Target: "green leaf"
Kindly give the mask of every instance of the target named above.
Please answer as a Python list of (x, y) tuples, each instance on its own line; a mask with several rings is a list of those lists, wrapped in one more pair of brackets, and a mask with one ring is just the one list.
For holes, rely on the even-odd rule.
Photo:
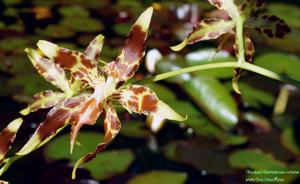
[(61, 15), (65, 17), (78, 18), (85, 17), (83, 18), (89, 17), (90, 12), (86, 10), (86, 9), (79, 6), (63, 6), (58, 9), (58, 11)]
[(296, 141), (296, 137), (293, 127), (289, 127), (289, 128), (284, 129), (281, 135), (281, 142), (285, 148), (289, 150), (292, 153), (296, 155), (300, 155), (300, 147), (297, 143)]
[(182, 86), (185, 92), (194, 99), (195, 103), (216, 123), (224, 129), (228, 129), (236, 125), (238, 121), (237, 112), (238, 112), (236, 103), (224, 86), (220, 82), (214, 78), (207, 76), (199, 76), (186, 82)]
[(69, 18), (65, 18), (61, 21), (61, 25), (71, 29), (72, 30), (80, 32), (98, 32), (102, 30), (103, 30), (104, 26), (101, 22), (95, 19), (91, 18), (71, 18), (67, 17)]
[(158, 83), (150, 83), (145, 85), (151, 89), (151, 90), (155, 91), (155, 92), (159, 99), (163, 101), (174, 100), (176, 99), (176, 96), (170, 89), (163, 85)]
[(225, 150), (219, 148), (221, 148), (219, 144), (216, 144), (216, 142), (208, 139), (189, 139), (191, 140), (179, 141), (175, 141), (169, 143), (163, 147), (163, 154), (169, 159), (181, 163), (187, 164), (201, 171), (206, 170), (210, 174), (219, 174), (219, 175), (232, 173), (232, 171), (227, 160), (228, 158), (228, 152)]
[(185, 121), (185, 125), (186, 125), (191, 128), (192, 128), (196, 135), (201, 136), (203, 136), (209, 138), (214, 138), (221, 142), (224, 145), (239, 145), (244, 143), (247, 141), (247, 137), (239, 135), (232, 135), (227, 133), (207, 119), (203, 117), (198, 118), (194, 117), (190, 117)]
[(101, 133), (91, 132), (81, 132), (78, 137), (77, 140), (78, 144), (74, 144), (74, 149), (72, 154), (70, 154), (70, 138), (69, 134), (65, 134), (54, 139), (48, 144), (45, 150), (46, 159), (47, 158), (51, 160), (68, 159), (73, 162), (76, 162), (80, 157), (94, 149), (98, 144), (100, 142), (103, 140), (103, 136)]
[(86, 164), (86, 168), (90, 171), (92, 177), (98, 180), (105, 180), (110, 178), (116, 175), (124, 172), (127, 170), (134, 160), (134, 156), (131, 150), (127, 150), (123, 149), (125, 150), (117, 150), (105, 151), (101, 153), (92, 161)]
[(254, 60), (254, 64), (273, 71), (277, 73), (285, 74), (290, 77), (296, 80), (300, 80), (300, 75), (299, 71), (300, 65), (300, 60), (297, 56), (289, 54), (274, 52), (275, 53), (271, 53), (273, 52), (265, 54), (259, 56)]
[(126, 137), (137, 138), (141, 138), (148, 137), (151, 133), (146, 127), (144, 122), (136, 121), (131, 121), (133, 122), (129, 122), (123, 123), (122, 128), (120, 132), (120, 134)]
[(37, 28), (36, 27), (36, 32), (40, 35), (44, 37), (57, 38), (67, 38), (71, 37), (75, 35), (75, 32), (72, 30), (68, 28), (57, 25), (48, 25), (45, 29)]
[(2, 39), (0, 43), (0, 49), (6, 51), (23, 52), (23, 49), (28, 45), (28, 41), (27, 39), (17, 38), (4, 38), (6, 39)]
[(55, 88), (42, 77), (40, 75), (36, 74), (32, 73), (34, 74), (28, 74), (18, 75), (12, 78), (8, 81), (8, 88), (12, 89), (14, 91), (18, 94), (26, 95), (29, 96), (33, 96), (36, 92), (41, 91), (47, 89), (53, 89)]
[(101, 0), (101, 2), (93, 0), (64, 0), (64, 3), (68, 4), (72, 4), (88, 8), (93, 9), (98, 9), (106, 7), (109, 5), (111, 5), (109, 0)]
[(187, 101), (173, 100), (169, 100), (165, 102), (172, 108), (172, 109), (180, 114), (184, 115), (187, 114), (189, 116), (202, 116), (202, 113), (191, 103)]
[(292, 28), (292, 31), (283, 38), (285, 39), (273, 38), (263, 37), (259, 38), (264, 40), (262, 41), (269, 46), (277, 48), (278, 50), (292, 52), (290, 53), (298, 54), (300, 51), (300, 44), (296, 44), (300, 42), (300, 31), (296, 29)]
[(275, 159), (271, 154), (262, 152), (261, 150), (255, 149), (247, 149), (243, 150), (240, 150), (236, 151), (230, 155), (229, 160), (229, 162), (232, 167), (238, 168), (242, 168), (261, 169), (283, 168), (286, 166), (282, 162)]
[[(242, 93), (241, 95), (243, 102), (251, 106), (259, 108), (262, 105), (268, 106), (270, 107), (274, 105), (275, 101), (275, 97), (271, 94), (263, 90), (258, 89), (251, 86), (245, 83), (240, 82), (239, 85), (239, 87)], [(230, 87), (231, 89), (231, 86)]]
[(11, 56), (2, 57), (0, 61), (0, 69), (1, 71), (13, 74), (19, 74), (17, 75), (28, 73), (35, 72), (35, 70), (28, 59), (24, 52), (23, 54), (15, 54)]
[[(78, 137), (77, 140), (78, 143), (74, 145), (74, 149), (71, 155), (69, 151), (70, 141), (70, 136), (67, 134), (63, 135), (52, 140), (46, 147), (45, 151), (45, 155), (48, 160), (53, 160), (68, 159), (73, 163), (77, 161), (81, 157), (91, 151), (94, 150), (98, 143), (103, 141), (103, 134), (95, 132), (81, 132)], [(92, 176), (93, 177), (98, 180), (104, 180), (121, 173), (126, 171), (134, 159), (133, 153), (129, 150), (108, 150), (110, 151), (105, 151), (98, 155), (93, 161), (89, 162), (84, 167), (89, 170)]]
[(22, 1), (20, 0), (3, 0), (3, 3), (8, 6), (18, 4)]
[(113, 26), (113, 30), (117, 33), (122, 36), (127, 36), (128, 32), (130, 31), (131, 25), (127, 23), (123, 23), (121, 24), (116, 24)]
[(168, 171), (151, 171), (146, 173), (140, 174), (137, 176), (133, 178), (128, 181), (128, 184), (145, 184), (145, 182), (148, 184), (184, 184), (187, 178), (187, 173)]

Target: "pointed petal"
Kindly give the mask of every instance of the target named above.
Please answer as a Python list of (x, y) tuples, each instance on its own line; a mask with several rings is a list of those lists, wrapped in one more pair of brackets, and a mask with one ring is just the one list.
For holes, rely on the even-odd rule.
[(71, 122), (75, 120), (73, 114), (87, 98), (87, 96), (79, 96), (77, 97), (69, 98), (65, 100), (58, 104), (53, 108), (48, 113), (45, 121), (41, 123), (33, 135), (29, 140), (18, 153), (15, 154), (19, 155), (25, 155), (37, 148), (41, 143), (49, 137), (56, 133), (59, 129), (65, 126)]
[(147, 36), (147, 31), (149, 27), (153, 10), (152, 6), (143, 12), (135, 23), (132, 27), (121, 53), (115, 61), (109, 63), (105, 69), (105, 72), (109, 75), (121, 81), (125, 81), (133, 77), (139, 66), (142, 58), (144, 55), (144, 51), (145, 43)]
[(126, 89), (122, 89), (119, 94), (119, 101), (123, 107), (127, 109), (129, 112), (133, 112), (148, 115), (151, 113), (162, 117), (163, 118), (173, 120), (182, 121), (186, 119), (181, 116), (173, 110), (166, 104), (164, 102), (160, 101), (156, 95), (152, 90), (147, 87), (140, 85), (132, 85)]
[(33, 96), (33, 98), (28, 106), (24, 109), (20, 111), (20, 115), (21, 114), (25, 116), (29, 114), (30, 112), (34, 112), (40, 109), (44, 109), (49, 108), (54, 106), (66, 98), (66, 94), (64, 93), (58, 92), (54, 92), (50, 90), (46, 90), (38, 93)]
[(85, 155), (78, 160), (75, 165), (72, 172), (72, 178), (73, 180), (76, 179), (76, 172), (79, 167), (83, 164), (88, 162), (96, 157), (97, 153), (99, 153), (103, 151), (104, 151), (106, 144), (104, 143), (100, 143), (96, 148), (95, 150)]
[(83, 104), (81, 106), (77, 111), (75, 116), (75, 120), (72, 124), (71, 139), (71, 152), (73, 148), (73, 147), (77, 134), (82, 126), (86, 124), (92, 125), (95, 123), (102, 111), (103, 107), (102, 107), (107, 97), (114, 93), (115, 89), (114, 79), (110, 77), (108, 77), (106, 82), (101, 84), (98, 84), (94, 92), (87, 101)]
[(234, 0), (208, 0), (211, 4), (221, 10), (223, 10), (227, 12), (229, 16), (233, 19), (236, 19), (239, 15), (238, 7), (237, 6), (234, 2)]
[(105, 112), (104, 129), (105, 135), (104, 139), (104, 143), (109, 143), (119, 132), (121, 128), (121, 124), (116, 111), (112, 104), (111, 103), (107, 103), (105, 107)]
[(73, 147), (78, 133), (81, 127), (86, 124), (91, 125), (95, 124), (98, 118), (102, 111), (102, 109), (101, 105), (98, 104), (96, 99), (92, 97), (82, 104), (80, 108), (76, 111), (75, 116), (74, 122), (73, 120), (72, 125), (70, 136), (70, 151), (72, 154)]
[(60, 89), (65, 92), (70, 92), (70, 87), (64, 70), (50, 60), (43, 57), (36, 51), (35, 50), (30, 48), (26, 48), (25, 51), (33, 65), (37, 70), (46, 80), (54, 85)]
[(104, 131), (105, 133), (104, 142), (99, 144), (94, 151), (91, 152), (80, 158), (76, 163), (73, 170), (72, 175), (72, 179), (75, 179), (76, 175), (76, 171), (79, 166), (95, 158), (98, 153), (102, 152), (105, 148), (105, 147), (119, 132), (121, 128), (121, 124), (117, 115), (116, 111), (113, 106), (109, 101), (104, 107), (105, 109)]
[(215, 39), (222, 35), (223, 34), (228, 32), (232, 30), (235, 25), (234, 21), (227, 21), (220, 19), (203, 19), (199, 24), (194, 27), (192, 32), (188, 35), (186, 39), (185, 39), (179, 44), (170, 48), (173, 49), (171, 50), (178, 51), (182, 49), (188, 44), (193, 44), (196, 42), (207, 40)]
[(21, 125), (23, 121), (22, 118), (18, 118), (13, 121), (4, 129), (2, 131), (0, 134), (0, 164), (1, 164), (7, 153), (10, 149), (13, 142), (16, 136), (17, 132)]
[(102, 49), (104, 41), (104, 36), (101, 34), (100, 34), (94, 38), (84, 52), (84, 54), (90, 58), (95, 65), (97, 65), (97, 62), (99, 58), (100, 53)]
[(183, 117), (176, 112), (170, 107), (165, 103), (163, 101), (159, 100), (157, 106), (158, 107), (156, 112), (154, 112), (152, 113), (156, 116), (159, 116), (166, 119), (180, 121), (184, 121), (188, 118), (187, 117)]
[(98, 73), (96, 64), (87, 56), (79, 52), (70, 50), (68, 49), (62, 48), (50, 42), (42, 40), (40, 40), (37, 44), (39, 48), (45, 55), (51, 59), (57, 64), (63, 68), (71, 72), (72, 76), (77, 80), (81, 80), (84, 81), (92, 86), (94, 86), (94, 82), (96, 81), (98, 77)]

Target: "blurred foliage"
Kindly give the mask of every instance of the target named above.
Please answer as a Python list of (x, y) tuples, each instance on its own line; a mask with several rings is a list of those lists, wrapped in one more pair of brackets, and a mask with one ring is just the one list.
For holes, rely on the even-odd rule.
[[(79, 135), (77, 146), (75, 145), (76, 149), (71, 155), (67, 146), (69, 143), (69, 135), (64, 135), (57, 138), (52, 141), (46, 148), (45, 153), (46, 159), (56, 160), (63, 159), (67, 159), (75, 163), (81, 156), (94, 149), (97, 145), (100, 142), (98, 141), (103, 139), (103, 135), (98, 133), (90, 132), (85, 132)], [(114, 150), (106, 151), (102, 154), (96, 157), (94, 161), (87, 164), (86, 167), (90, 172), (93, 177), (98, 180), (104, 180), (109, 178), (115, 175), (123, 172), (127, 170), (127, 169), (133, 161), (134, 157), (133, 153), (129, 150), (123, 150)]]
[(152, 172), (145, 173), (135, 177), (130, 180), (129, 180), (128, 184), (141, 184), (145, 183), (146, 180), (148, 184), (155, 184), (159, 183), (170, 184), (183, 184), (185, 181), (187, 177), (186, 173), (182, 173), (166, 171), (150, 171)]
[[(244, 73), (239, 84), (242, 94), (238, 95), (232, 91), (231, 80), (233, 73), (231, 68), (213, 69), (176, 76), (159, 83), (146, 85), (156, 92), (159, 98), (167, 103), (179, 113), (188, 115), (188, 119), (182, 123), (167, 122), (158, 133), (153, 133), (146, 125), (145, 119), (121, 111), (123, 122), (121, 133), (105, 152), (98, 155), (94, 161), (86, 164), (82, 170), (88, 170), (88, 175), (79, 176), (78, 183), (84, 183), (82, 178), (92, 178), (103, 183), (121, 183), (138, 184), (147, 182), (147, 184), (220, 183), (230, 177), (230, 183), (241, 183), (246, 176), (244, 170), (269, 169), (279, 168), (300, 170), (299, 159), (300, 150), (299, 127), (299, 104), (300, 94), (298, 89), (289, 88), (289, 100), (284, 114), (273, 114), (273, 107), (283, 84), (246, 72)], [(138, 1), (119, 0), (115, 1), (105, 0), (54, 0), (50, 1), (38, 0), (27, 1), (17, 0), (2, 0), (0, 4), (1, 9), (0, 32), (0, 79), (1, 117), (4, 121), (15, 118), (12, 109), (20, 110), (33, 94), (38, 91), (52, 88), (36, 72), (23, 51), (25, 47), (33, 47), (37, 40), (42, 39), (53, 41), (68, 48), (83, 50), (83, 46), (99, 33), (104, 34), (107, 38), (100, 58), (109, 61), (115, 59), (132, 23), (139, 13), (149, 5), (153, 5), (156, 9), (151, 25), (151, 29), (147, 45), (148, 50), (155, 48), (161, 52), (162, 56), (155, 64), (154, 74), (177, 70), (181, 68), (209, 63), (235, 61), (232, 47), (225, 44), (222, 51), (214, 55), (213, 49), (219, 40), (202, 43), (186, 48), (178, 54), (170, 51), (169, 46), (179, 41), (192, 29), (192, 25), (204, 18), (225, 17), (223, 13), (215, 10), (208, 2), (192, 0), (180, 1), (163, 1), (155, 2), (150, 0)], [(252, 36), (256, 50), (254, 64), (300, 81), (300, 20), (299, 2), (289, 3), (285, 1), (271, 1), (263, 11), (281, 17), (293, 30), (283, 39), (271, 39), (249, 32)], [(73, 153), (69, 154), (69, 135), (63, 134), (49, 143), (43, 151), (44, 159), (38, 160), (29, 157), (7, 172), (3, 180), (14, 181), (19, 178), (30, 183), (38, 183), (38, 178), (63, 160), (73, 163), (85, 153), (91, 151), (103, 137), (98, 127), (93, 128), (87, 127), (86, 132), (81, 133)], [(44, 118), (43, 112), (38, 112), (25, 120), (26, 131), (20, 133), (17, 138), (25, 140), (33, 132), (31, 127)], [(141, 79), (149, 75), (144, 63), (135, 79)], [(36, 178), (28, 178), (28, 165), (36, 171)], [(295, 176), (286, 179), (286, 183), (297, 183)], [(12, 175), (14, 169), (25, 174)]]

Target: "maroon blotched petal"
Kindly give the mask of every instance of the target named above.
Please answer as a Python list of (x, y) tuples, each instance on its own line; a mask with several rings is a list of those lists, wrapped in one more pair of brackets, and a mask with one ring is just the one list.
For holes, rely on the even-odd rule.
[(144, 55), (144, 51), (145, 43), (147, 36), (147, 31), (149, 27), (153, 10), (154, 8), (150, 7), (142, 13), (138, 19), (132, 27), (121, 53), (115, 61), (109, 63), (105, 69), (105, 72), (119, 81), (125, 81), (133, 77), (139, 66), (142, 58)]
[(2, 163), (5, 157), (5, 156), (10, 149), (12, 144), (21, 125), (23, 121), (21, 118), (18, 118), (13, 121), (5, 128), (4, 128), (0, 134), (0, 164)]
[(96, 99), (92, 97), (82, 104), (80, 108), (75, 112), (74, 116), (74, 120), (71, 124), (72, 126), (70, 135), (70, 139), (71, 153), (78, 133), (80, 129), (83, 125), (92, 125), (96, 123), (96, 121), (101, 113), (102, 112), (102, 108), (101, 104), (98, 104)]
[(100, 143), (96, 148), (95, 150), (85, 155), (78, 160), (75, 165), (73, 170), (72, 177), (74, 179), (76, 175), (76, 171), (79, 166), (83, 164), (88, 162), (96, 157), (96, 155), (104, 150), (106, 145), (118, 134), (121, 128), (121, 124), (116, 112), (116, 111), (110, 101), (104, 105), (105, 114), (104, 127), (105, 136), (104, 137), (104, 142)]
[(27, 154), (37, 148), (42, 142), (56, 134), (60, 129), (64, 127), (70, 123), (74, 121), (74, 114), (88, 98), (88, 96), (84, 95), (81, 96), (69, 98), (65, 100), (58, 104), (53, 108), (48, 113), (45, 121), (41, 123), (33, 135), (29, 140), (17, 154), (18, 155), (23, 155)]

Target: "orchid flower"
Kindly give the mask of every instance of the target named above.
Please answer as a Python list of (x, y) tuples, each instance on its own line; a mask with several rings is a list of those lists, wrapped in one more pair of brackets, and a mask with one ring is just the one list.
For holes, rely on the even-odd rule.
[[(273, 38), (274, 37), (281, 39), (287, 34), (292, 31), (291, 30), (282, 19), (274, 15), (268, 15), (256, 16), (256, 12), (264, 6), (266, 0), (208, 0), (210, 4), (227, 13), (231, 20), (215, 19), (217, 18), (209, 19), (205, 19), (201, 21), (201, 22), (194, 26), (193, 31), (189, 33), (187, 37), (179, 44), (170, 48), (175, 51), (183, 49), (186, 45), (195, 43), (201, 41), (215, 39), (226, 33), (234, 33), (236, 37), (234, 47), (238, 61), (238, 64), (241, 65), (245, 62), (251, 63), (254, 55), (254, 46), (248, 34), (243, 31), (244, 27), (253, 29), (259, 33), (264, 34), (269, 37)], [(237, 83), (242, 71), (241, 68), (236, 68), (234, 71), (233, 84), (232, 82), (233, 88), (237, 93), (240, 93)]]
[[(32, 105), (37, 103), (32, 103), (29, 108), (34, 112), (35, 109), (54, 106), (48, 113), (45, 121), (41, 123), (31, 138), (16, 155), (25, 155), (44, 144), (55, 135), (59, 130), (71, 123), (70, 143), (72, 152), (75, 140), (82, 125), (94, 125), (101, 114), (103, 113), (105, 117), (104, 122), (104, 141), (97, 146), (95, 150), (89, 153), (78, 160), (73, 171), (72, 177), (75, 178), (76, 169), (82, 164), (91, 160), (100, 152), (105, 149), (106, 145), (117, 135), (121, 128), (121, 124), (113, 104), (117, 102), (130, 112), (148, 115), (153, 115), (172, 120), (182, 121), (186, 119), (174, 111), (169, 106), (159, 99), (153, 91), (145, 86), (132, 84), (122, 85), (131, 78), (132, 78), (137, 70), (144, 55), (144, 50), (147, 33), (150, 24), (153, 8), (150, 7), (142, 13), (130, 30), (130, 33), (120, 54), (115, 60), (99, 68), (98, 65), (100, 53), (103, 43), (103, 36), (99, 35), (94, 39), (83, 53), (62, 48), (55, 44), (47, 41), (41, 40), (36, 44), (44, 56), (32, 49), (26, 49), (29, 57), (41, 75), (45, 77), (49, 82), (62, 89), (63, 93), (57, 93), (51, 92), (51, 98), (44, 94), (39, 96), (41, 99), (39, 103), (44, 105)], [(80, 81), (84, 85), (86, 89), (91, 88), (94, 93), (89, 93), (82, 90), (72, 90), (71, 83), (67, 81), (65, 76), (64, 71), (68, 72), (73, 80)]]

